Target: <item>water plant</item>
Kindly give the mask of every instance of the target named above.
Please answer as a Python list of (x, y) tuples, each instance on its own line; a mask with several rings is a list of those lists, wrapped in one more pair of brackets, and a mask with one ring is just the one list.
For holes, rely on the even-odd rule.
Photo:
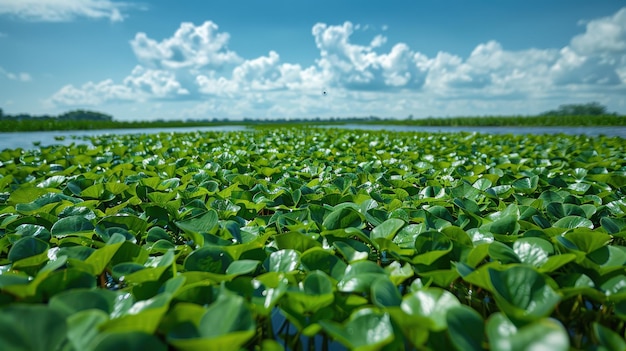
[(221, 133), (215, 132), (94, 137), (86, 144), (45, 146), (34, 150), (8, 149), (0, 152), (0, 350), (102, 350), (114, 348), (167, 350), (281, 349), (438, 350), (624, 349), (626, 310), (626, 143), (620, 138), (573, 136), (402, 133), (303, 128)]

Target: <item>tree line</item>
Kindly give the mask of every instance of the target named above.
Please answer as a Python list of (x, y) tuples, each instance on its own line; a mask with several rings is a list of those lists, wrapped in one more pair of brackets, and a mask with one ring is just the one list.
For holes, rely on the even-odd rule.
[(609, 113), (606, 106), (604, 106), (597, 102), (592, 102), (584, 104), (570, 104), (560, 105), (557, 110), (553, 110), (547, 111), (539, 115), (548, 116), (593, 116), (614, 115), (618, 115), (615, 113)]
[(71, 121), (96, 121), (109, 122), (113, 121), (113, 116), (104, 113), (85, 110), (77, 110), (66, 112), (56, 116), (48, 115), (33, 115), (22, 113), (13, 115), (4, 113), (0, 107), (0, 120), (6, 121), (7, 120), (14, 120), (19, 121), (23, 120), (44, 121), (48, 120)]
[(561, 105), (558, 109), (548, 111), (532, 116), (502, 116), (415, 118), (411, 115), (404, 119), (400, 119), (372, 116), (364, 117), (298, 118), (280, 119), (270, 118), (264, 119), (254, 118), (243, 118), (243, 120), (214, 119), (194, 120), (181, 120), (122, 121), (115, 121), (111, 115), (99, 112), (83, 110), (69, 111), (56, 116), (46, 115), (35, 116), (27, 114), (5, 115), (0, 107), (0, 132), (25, 131), (71, 130), (85, 130), (135, 128), (165, 128), (201, 126), (232, 125), (261, 125), (274, 126), (282, 124), (297, 124), (318, 125), (354, 123), (367, 124), (389, 124), (431, 126), (622, 126), (626, 125), (626, 117), (608, 112), (606, 107), (597, 102), (591, 102), (584, 104), (571, 104)]

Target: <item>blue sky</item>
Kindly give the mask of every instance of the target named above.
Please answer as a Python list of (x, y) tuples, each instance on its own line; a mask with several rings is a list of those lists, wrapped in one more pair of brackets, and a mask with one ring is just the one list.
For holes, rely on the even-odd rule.
[(167, 119), (379, 116), (385, 117), (535, 114), (565, 104), (598, 101), (612, 110), (626, 115), (626, 0), (480, 1), (454, 0), (320, 1), (272, 0), (209, 1), (19, 0), (0, 0), (0, 107), (7, 113), (55, 114), (79, 108), (109, 113), (121, 120)]

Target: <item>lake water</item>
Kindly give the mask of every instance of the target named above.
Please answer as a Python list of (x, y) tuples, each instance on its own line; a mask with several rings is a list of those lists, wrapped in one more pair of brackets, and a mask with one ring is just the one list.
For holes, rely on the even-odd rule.
[[(109, 134), (151, 134), (163, 132), (169, 133), (178, 132), (211, 131), (220, 131), (225, 132), (247, 130), (246, 126), (218, 126), (214, 127), (195, 127), (161, 128), (121, 129), (109, 130), (75, 131), (18, 132), (6, 132), (0, 133), (0, 150), (20, 148), (31, 149), (36, 147), (34, 143), (39, 143), (43, 146), (57, 144), (69, 145), (73, 143), (79, 144), (83, 143), (88, 144), (88, 140), (82, 140), (83, 137), (95, 136)], [(339, 126), (326, 126), (330, 128), (340, 128), (364, 130), (376, 130), (428, 132), (436, 133), (441, 132), (473, 132), (489, 134), (562, 134), (597, 136), (601, 135), (621, 137), (626, 140), (626, 126), (608, 127), (441, 127), (419, 126), (374, 125), (348, 124)], [(56, 140), (60, 137), (65, 138), (64, 140)]]
[(561, 134), (577, 135), (598, 136), (603, 135), (611, 137), (616, 136), (626, 139), (626, 126), (592, 127), (525, 127), (505, 126), (501, 127), (481, 126), (461, 126), (457, 127), (437, 126), (409, 126), (387, 125), (382, 126), (354, 124), (348, 124), (340, 127), (351, 129), (368, 130), (378, 130), (383, 129), (393, 131), (402, 131), (406, 132), (417, 131), (436, 133), (441, 132), (446, 132), (450, 133), (457, 132), (473, 132), (487, 134), (513, 134), (518, 135), (529, 134), (533, 135), (550, 134)]
[[(246, 130), (247, 128), (243, 126), (218, 126), (214, 127), (190, 127), (168, 128), (146, 128), (124, 129), (97, 130), (83, 131), (78, 130), (66, 131), (4, 132), (0, 133), (0, 150), (20, 148), (27, 149), (31, 149), (37, 147), (33, 144), (38, 142), (42, 146), (58, 144), (69, 145), (72, 143), (79, 144), (90, 144), (89, 140), (82, 140), (83, 137), (88, 137), (111, 134), (154, 134), (163, 132), (168, 133), (178, 132), (182, 133), (186, 132), (205, 131), (235, 131)], [(60, 137), (65, 138), (64, 140), (56, 140)]]

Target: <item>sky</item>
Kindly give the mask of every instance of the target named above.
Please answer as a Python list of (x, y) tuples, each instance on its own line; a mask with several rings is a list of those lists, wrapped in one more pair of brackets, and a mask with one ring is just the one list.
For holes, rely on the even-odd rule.
[(555, 109), (560, 105), (599, 102), (610, 111), (626, 115), (626, 0), (528, 0), (522, 1), (482, 0), (388, 0), (384, 1), (318, 0), (145, 1), (87, 0), (0, 0), (0, 107), (5, 114), (57, 114), (76, 109), (86, 109), (111, 114), (116, 120), (239, 119), (358, 117), (370, 116), (404, 118), (499, 115), (529, 115)]

